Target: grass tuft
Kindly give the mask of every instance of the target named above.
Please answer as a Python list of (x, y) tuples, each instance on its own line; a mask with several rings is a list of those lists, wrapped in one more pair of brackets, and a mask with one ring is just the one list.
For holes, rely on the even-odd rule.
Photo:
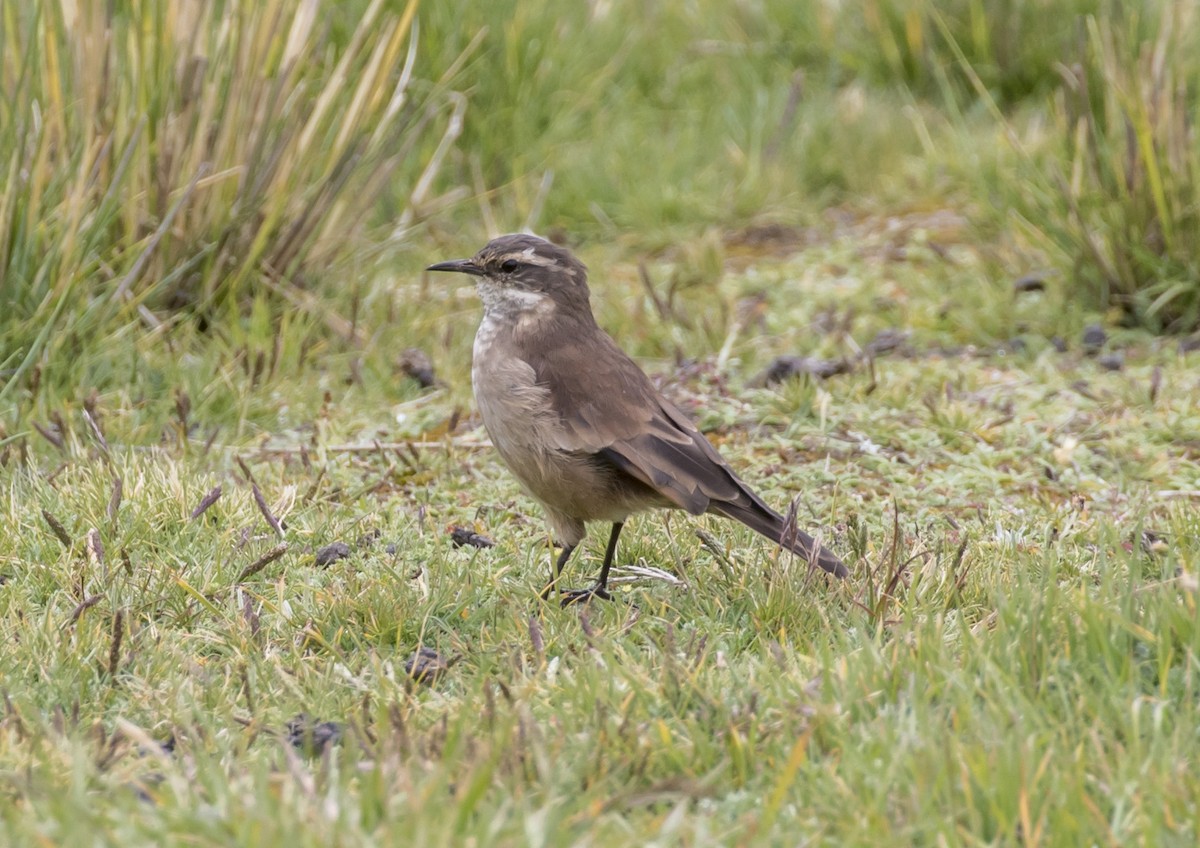
[(1056, 87), (1059, 67), (1074, 45), (1076, 22), (1118, 5), (1105, 0), (957, 0), (945, 3), (929, 0), (871, 0), (841, 7), (834, 44), (844, 66), (855, 75), (883, 85), (901, 85), (920, 96), (935, 99), (954, 111), (971, 105), (978, 98), (977, 81), (1004, 110), (1018, 108), (1023, 102), (1037, 99)]
[(1195, 236), (1200, 229), (1200, 148), (1191, 121), (1200, 93), (1200, 63), (1196, 63), (1196, 11), (1191, 3), (1163, 3), (1155, 37), (1142, 41), (1135, 37), (1141, 15), (1130, 11), (1128, 19), (1089, 18), (1079, 60), (1062, 67), (1063, 82), (1055, 102), (1054, 151), (1043, 158), (1016, 204), (1026, 229), (1069, 269), (1072, 296), (1100, 310), (1116, 308), (1127, 321), (1157, 330), (1188, 333), (1200, 327), (1200, 257)]
[[(40, 363), (68, 358), (106, 341), (115, 343), (133, 323), (159, 331), (180, 316), (199, 316), (210, 325), (249, 311), (264, 298), (312, 309), (304, 294), (315, 275), (362, 252), (361, 232), (382, 194), (404, 181), (418, 186), (422, 167), (436, 171), (438, 160), (429, 156), (445, 101), (413, 91), (413, 1), (393, 11), (374, 1), (345, 33), (333, 32), (315, 4), (294, 2), (186, 4), (149, 0), (143, 3), (5, 4), (0, 23), (0, 152), (7, 183), (0, 209), (0, 328), (6, 339), (4, 392)], [(422, 212), (424, 198), (413, 193), (411, 216)]]

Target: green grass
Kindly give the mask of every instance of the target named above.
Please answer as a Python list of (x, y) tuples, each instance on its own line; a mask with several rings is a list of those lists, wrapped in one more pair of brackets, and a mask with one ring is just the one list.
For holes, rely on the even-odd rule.
[[(72, 19), (69, 4), (0, 2), (0, 460), (0, 845), (461, 844), (1195, 845), (1200, 814), (1200, 629), (1197, 625), (1200, 355), (1143, 327), (1188, 327), (1193, 140), (1179, 129), (1195, 76), (1184, 26), (1143, 48), (1135, 36), (1159, 29), (1085, 0), (1006, 4), (1000, 21), (980, 3), (662, 3), (643, 17), (625, 0), (542, 10), (529, 3), (473, 4), (337, 4), (210, 4), (196, 42), (176, 38), (178, 3), (126, 1)], [(542, 518), (487, 445), (471, 400), (468, 360), (480, 306), (465, 283), (421, 273), (429, 262), (470, 254), (491, 233), (528, 226), (569, 241), (590, 266), (596, 315), (773, 505), (788, 506), (853, 566), (847, 582), (825, 583), (739, 525), (660, 512), (631, 520), (621, 544), (618, 601), (569, 611), (535, 599), (550, 566)], [(762, 386), (760, 374), (783, 353), (847, 362), (849, 374)], [(1073, 99), (1053, 61), (1079, 48), (1092, 99)], [(1178, 92), (1171, 109), (1139, 113), (1129, 92), (1154, 81)], [(595, 527), (569, 574), (580, 584), (598, 568), (605, 533)], [(423, 390), (399, 362), (409, 346), (428, 354), (439, 381)], [(441, 657), (432, 681), (405, 671), (422, 646)], [(1089, 323), (1107, 327), (1106, 350), (1089, 356), (1079, 339)], [(493, 549), (454, 548), (455, 525), (494, 539)], [(1098, 17), (1062, 48), (1063, 20), (1098, 8)], [(1091, 246), (1128, 275), (1105, 278), (1079, 249)], [(1148, 153), (1131, 158), (1122, 122), (1130, 116)], [(866, 357), (880, 333), (903, 334), (897, 350)], [(292, 744), (288, 724), (303, 713), (313, 744)], [(1166, 225), (1176, 237), (1163, 253), (1144, 234)], [(317, 553), (338, 541), (350, 555), (320, 566)], [(1045, 289), (1016, 294), (1012, 281), (1030, 273)], [(1130, 300), (1111, 299), (1103, 286), (1119, 278)]]
[[(747, 531), (722, 522), (651, 514), (630, 524), (621, 559), (666, 570), (684, 585), (644, 577), (622, 586), (617, 603), (564, 611), (534, 598), (549, 563), (539, 516), (468, 421), (446, 436), (445, 420), (469, 403), (466, 366), (476, 307), (451, 288), (434, 289), (410, 340), (429, 349), (446, 386), (423, 393), (387, 368), (389, 349), (351, 367), (352, 354), (318, 351), (302, 365), (287, 356), (256, 383), (230, 350), (190, 363), (143, 350), (151, 366), (125, 390), (101, 393), (92, 405), (107, 451), (85, 423), (79, 402), (61, 401), (9, 433), (4, 500), (9, 532), (0, 544), (0, 666), (7, 702), (0, 724), (0, 820), (6, 843), (271, 843), (571, 844), (659, 840), (661, 844), (790, 843), (1190, 843), (1196, 836), (1197, 687), (1195, 449), (1200, 433), (1194, 363), (1143, 335), (1126, 336), (1127, 366), (1118, 374), (1031, 337), (1024, 354), (929, 353), (962, 341), (937, 319), (937, 258), (913, 244), (904, 263), (884, 255), (895, 234), (865, 226), (851, 239), (819, 243), (790, 260), (761, 259), (677, 303), (693, 330), (661, 324), (628, 263), (613, 249), (586, 248), (601, 318), (706, 425), (725, 452), (775, 504), (799, 495), (802, 520), (854, 562), (852, 578), (838, 586), (815, 580)], [(823, 384), (801, 381), (766, 390), (746, 386), (771, 356), (806, 345), (829, 356), (849, 350), (847, 335), (812, 336), (811, 323), (827, 302), (863, 316), (847, 328), (860, 347), (885, 323), (909, 328), (919, 356), (890, 356)], [(769, 293), (765, 326), (735, 336), (719, 382), (710, 337), (698, 320), (760, 289)], [(347, 725), (343, 742), (311, 757), (286, 742), (286, 724), (299, 713)], [(288, 552), (245, 579), (239, 576), (278, 544), (234, 458), (244, 459), (283, 529)], [(403, 663), (423, 644), (452, 663), (430, 686), (408, 681)], [(465, 524), (497, 540), (495, 549), (453, 548), (447, 527)], [(61, 451), (30, 428), (57, 409), (66, 428)], [(350, 558), (318, 568), (314, 550), (340, 539), (352, 547)], [(674, 371), (661, 350), (670, 338), (701, 367)], [(600, 532), (572, 566), (578, 581), (598, 565)], [(997, 310), (999, 293), (959, 307), (965, 317)], [(225, 494), (196, 521), (191, 511), (218, 484)], [(424, 285), (417, 275), (402, 275), (395, 296)], [(186, 435), (173, 388), (190, 398)], [(1147, 529), (1164, 539), (1149, 553), (1139, 541)], [(42, 510), (62, 523), (69, 547), (57, 538)], [(696, 538), (697, 526), (716, 538), (716, 552)], [(828, 286), (833, 264), (842, 264), (836, 296)], [(884, 313), (869, 307), (882, 295), (895, 301)], [(103, 553), (88, 550), (93, 527)]]
[[(1120, 311), (1126, 322), (1174, 332), (1194, 332), (1200, 325), (1200, 258), (1195, 254), (1200, 147), (1190, 129), (1190, 117), (1200, 92), (1200, 66), (1196, 62), (1195, 8), (1189, 4), (1169, 3), (1138, 14), (1089, 20), (1077, 61), (1066, 71), (1052, 114), (1054, 121), (1053, 147), (1025, 163), (1021, 192), (1012, 201), (1019, 227), (1031, 234), (1059, 265), (1070, 268), (1070, 284), (1077, 297)], [(1134, 37), (1139, 25), (1148, 21), (1154, 31), (1149, 38)]]
[(648, 8), (633, 2), (547, 6), (507, 0), (497, 4), (437, 5), (425, 10), (422, 54), (431, 69), (456, 68), (450, 83), (466, 93), (470, 105), (461, 143), (438, 176), (477, 191), (479, 215), (502, 232), (523, 228), (634, 237), (657, 247), (706, 224), (727, 225), (761, 217), (793, 221), (834, 202), (867, 194), (890, 198), (907, 193), (918, 176), (908, 162), (921, 152), (905, 94), (852, 81), (843, 70), (843, 51), (833, 42), (842, 20), (824, 1), (742, 4), (732, 10), (722, 3), (673, 0)]
[[(3, 397), (17, 381), (58, 364), (104, 348), (132, 331), (170, 332), (176, 321), (192, 317), (205, 326), (235, 322), (260, 303), (304, 304), (314, 277), (360, 266), (376, 240), (362, 241), (364, 222), (395, 185), (418, 183), (423, 169), (434, 172), (440, 157), (431, 150), (452, 108), (437, 86), (410, 93), (411, 74), (403, 70), (416, 1), (392, 11), (377, 2), (364, 9), (342, 41), (332, 36), (312, 5), (280, 0), (247, 7), (222, 3), (186, 8), (160, 0), (106, 4), (4, 3), (0, 10), (0, 166), (7, 186), (0, 205), (0, 328), (5, 334)], [(404, 214), (411, 218), (424, 197), (413, 187)]]

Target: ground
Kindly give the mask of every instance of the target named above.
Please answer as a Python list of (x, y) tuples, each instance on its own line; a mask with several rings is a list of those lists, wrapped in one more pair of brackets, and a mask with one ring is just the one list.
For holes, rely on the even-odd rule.
[[(565, 609), (537, 600), (550, 556), (540, 515), (490, 450), (469, 398), (468, 359), (478, 308), (468, 284), (429, 279), (413, 264), (369, 281), (361, 346), (326, 342), (308, 350), (270, 326), (224, 344), (174, 346), (168, 334), (141, 337), (135, 350), (73, 363), (72, 389), (23, 396), (26, 425), (2, 438), (5, 536), (0, 540), (0, 830), (6, 844), (884, 844), (1195, 844), (1200, 634), (1196, 624), (1200, 378), (1187, 344), (1117, 328), (1084, 338), (1054, 288), (997, 275), (952, 209), (828, 217), (814, 227), (716, 230), (674, 251), (643, 253), (598, 239), (576, 245), (591, 270), (597, 316), (771, 503), (796, 515), (851, 565), (851, 578), (833, 583), (731, 522), (656, 512), (632, 520), (622, 537), (615, 602)], [(607, 533), (596, 527), (570, 568), (579, 583), (596, 570)], [(829, 375), (765, 379), (774, 358), (790, 354)], [(406, 347), (428, 355), (434, 381), (425, 388), (399, 362)]]

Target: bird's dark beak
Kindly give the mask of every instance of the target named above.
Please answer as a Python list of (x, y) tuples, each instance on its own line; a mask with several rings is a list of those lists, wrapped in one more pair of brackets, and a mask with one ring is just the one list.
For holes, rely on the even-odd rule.
[(462, 259), (442, 262), (431, 265), (427, 267), (426, 271), (454, 272), (462, 273), (474, 276), (482, 276), (484, 272), (472, 259)]

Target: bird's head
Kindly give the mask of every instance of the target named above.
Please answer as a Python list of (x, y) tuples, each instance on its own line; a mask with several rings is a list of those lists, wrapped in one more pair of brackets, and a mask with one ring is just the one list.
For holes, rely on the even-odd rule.
[(488, 315), (520, 315), (533, 311), (551, 310), (590, 313), (586, 267), (566, 249), (539, 237), (523, 234), (512, 234), (499, 237), (489, 242), (471, 258), (435, 263), (426, 270), (463, 273), (473, 276)]

